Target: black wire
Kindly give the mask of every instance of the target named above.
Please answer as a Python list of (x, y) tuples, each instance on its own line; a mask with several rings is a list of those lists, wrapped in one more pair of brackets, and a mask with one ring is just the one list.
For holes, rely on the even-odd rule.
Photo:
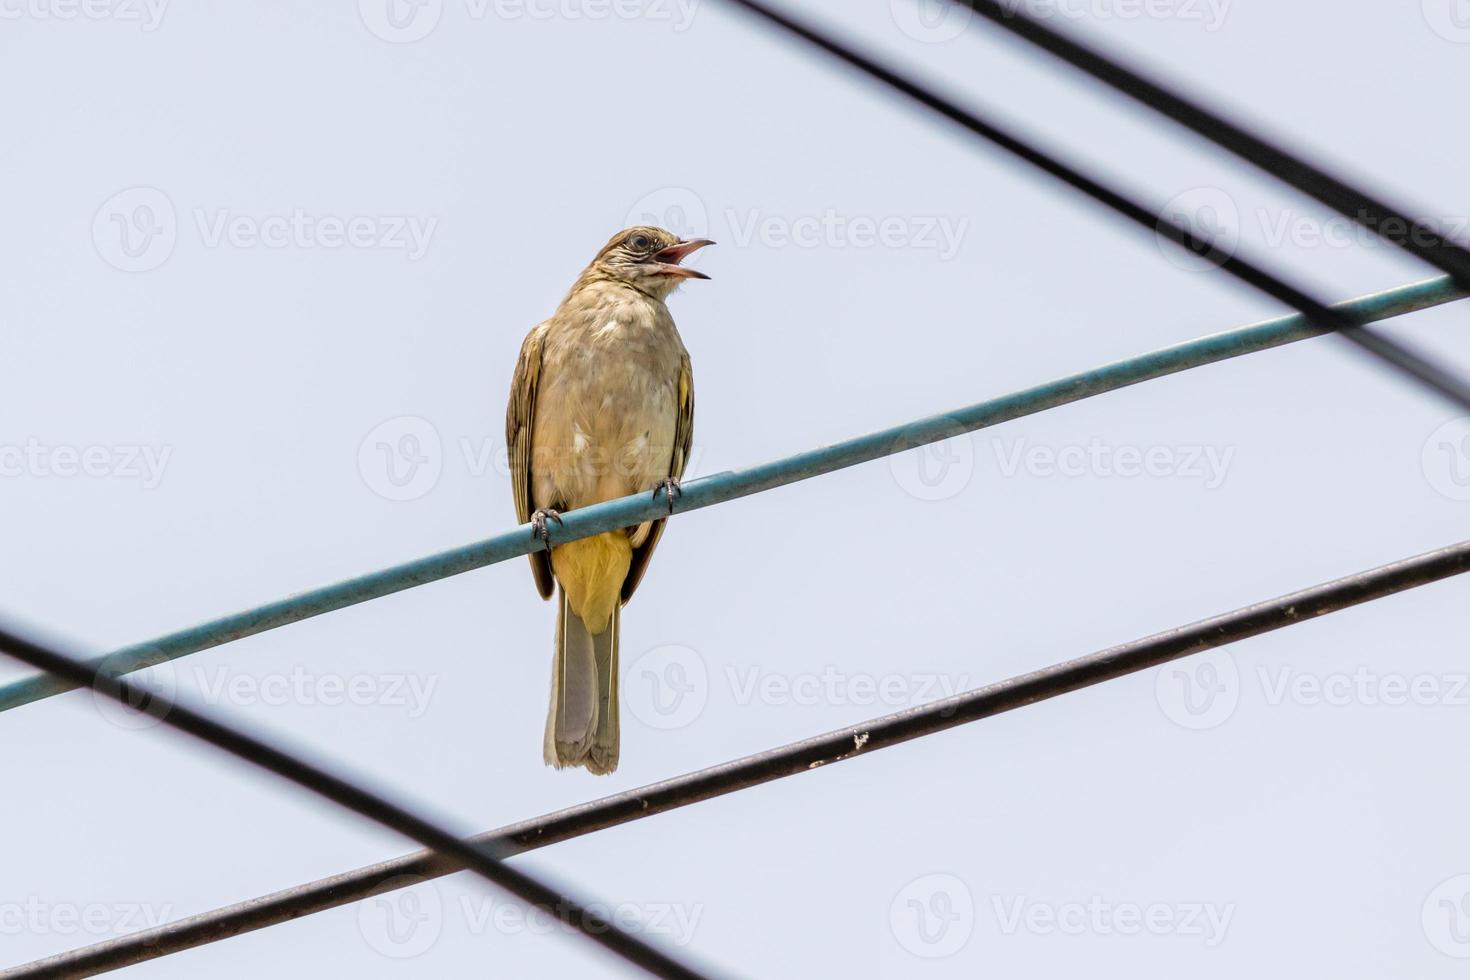
[(1290, 305), (1319, 324), (1335, 332), (1463, 408), (1470, 411), (1470, 383), (1401, 344), (1369, 330), (1254, 263), (1222, 251), (1218, 246), (1067, 164), (999, 126), (845, 44), (757, 0), (725, 0), (824, 51), (1139, 224), (1157, 232), (1260, 291)]
[(131, 681), (97, 670), (81, 661), (39, 645), (0, 627), (0, 652), (81, 686), (92, 686), (97, 693), (130, 707), (148, 704), (148, 713), (162, 722), (292, 782), (414, 840), (445, 858), (561, 919), (622, 958), (658, 976), (698, 980), (701, 974), (531, 877), (508, 866), (500, 859), (510, 853), (505, 847), (468, 841), (372, 792)]
[[(1446, 548), (1373, 569), (1088, 655), (905, 711), (505, 827), (472, 839), (502, 853), (520, 853), (669, 811), (987, 718), (1179, 659), (1470, 571), (1470, 540)], [(393, 889), (401, 878), (429, 879), (460, 871), (460, 864), (435, 854), (416, 853), (0, 972), (0, 980), (38, 980), (42, 977), (84, 975), (128, 966), (347, 904)]]
[(1009, 6), (996, 0), (949, 0), (966, 7), (995, 24), (1037, 46), (1214, 143), (1454, 277), (1461, 286), (1470, 285), (1470, 251), (1390, 205), (1196, 102), (1158, 83), (1025, 14), (1013, 1)]

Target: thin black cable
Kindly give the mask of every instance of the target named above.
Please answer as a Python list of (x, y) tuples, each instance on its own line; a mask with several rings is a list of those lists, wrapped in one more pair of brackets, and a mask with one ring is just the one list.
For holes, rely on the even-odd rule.
[(1004, 29), (1055, 56), (1192, 131), (1363, 226), (1419, 258), (1450, 274), (1461, 285), (1470, 285), (1470, 251), (1376, 197), (1198, 103), (1024, 13), (1015, 0), (1008, 4), (992, 0), (949, 0), (971, 10)]
[(725, 0), (824, 51), (1144, 227), (1152, 229), (1260, 291), (1286, 303), (1463, 408), (1470, 411), (1470, 383), (1401, 344), (1369, 330), (1254, 263), (1229, 254), (1166, 217), (1151, 210), (982, 117), (832, 37), (757, 0)]
[[(703, 976), (637, 937), (500, 860), (510, 851), (496, 844), (468, 841), (372, 792), (131, 681), (92, 668), (77, 659), (39, 645), (0, 626), (0, 651), (18, 660), (82, 686), (91, 685), (97, 693), (130, 707), (148, 705), (148, 713), (159, 721), (277, 775), (414, 840), (463, 869), (469, 870), (560, 919), (622, 958), (658, 976), (695, 980)], [(77, 975), (66, 971), (52, 971), (46, 976)]]
[[(1446, 548), (1342, 578), (902, 712), (501, 828), (472, 839), (476, 844), (508, 854), (521, 853), (714, 798), (1000, 714), (1166, 663), (1470, 571), (1470, 540)], [(56, 975), (89, 976), (211, 943), (405, 887), (404, 878), (416, 882), (458, 872), (462, 865), (441, 855), (420, 852), (2, 971), (0, 980), (35, 980)]]

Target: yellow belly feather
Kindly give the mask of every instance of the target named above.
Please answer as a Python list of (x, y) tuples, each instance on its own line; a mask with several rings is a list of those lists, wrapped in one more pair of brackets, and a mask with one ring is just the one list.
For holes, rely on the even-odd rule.
[(552, 548), (551, 558), (555, 576), (565, 591), (570, 606), (592, 634), (597, 635), (605, 631), (621, 596), (621, 590), (630, 566), (632, 546), (626, 531), (617, 530)]

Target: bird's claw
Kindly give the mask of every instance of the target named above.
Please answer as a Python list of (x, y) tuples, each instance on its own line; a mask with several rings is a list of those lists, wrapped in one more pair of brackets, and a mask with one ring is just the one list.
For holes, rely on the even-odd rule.
[(656, 500), (661, 490), (666, 494), (669, 512), (672, 516), (674, 510), (674, 502), (683, 493), (679, 481), (671, 477), (658, 482), (652, 492), (652, 498)]
[(548, 518), (560, 526), (564, 523), (558, 511), (549, 508), (537, 509), (532, 515), (530, 522), (533, 529), (533, 535), (539, 538), (550, 551), (549, 531), (547, 526)]

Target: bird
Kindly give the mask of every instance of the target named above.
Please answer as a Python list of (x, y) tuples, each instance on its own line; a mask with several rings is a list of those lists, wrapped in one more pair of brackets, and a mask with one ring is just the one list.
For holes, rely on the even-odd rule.
[(621, 609), (637, 590), (664, 529), (665, 517), (552, 547), (547, 522), (560, 523), (564, 512), (637, 493), (666, 494), (671, 515), (692, 447), (694, 394), (690, 357), (665, 302), (684, 280), (711, 278), (682, 264), (687, 257), (714, 242), (701, 238), (686, 240), (660, 227), (635, 226), (616, 233), (581, 273), (553, 315), (527, 334), (515, 367), (506, 418), (506, 439), (517, 518), (548, 546), (528, 554), (536, 587), (543, 600), (555, 597), (557, 609), (551, 696), (544, 738), (544, 761), (555, 768), (581, 767), (599, 776), (616, 770), (620, 754), (618, 664)]

